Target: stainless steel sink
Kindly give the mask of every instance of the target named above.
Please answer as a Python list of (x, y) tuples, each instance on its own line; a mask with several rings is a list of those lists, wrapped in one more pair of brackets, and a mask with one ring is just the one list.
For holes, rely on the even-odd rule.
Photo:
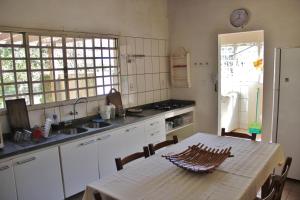
[(88, 131), (87, 129), (80, 127), (73, 127), (69, 128), (66, 128), (58, 131), (58, 133), (66, 134), (70, 135), (83, 133)]
[(94, 129), (98, 128), (102, 128), (110, 126), (111, 124), (107, 122), (90, 122), (83, 125), (89, 128), (96, 128)]

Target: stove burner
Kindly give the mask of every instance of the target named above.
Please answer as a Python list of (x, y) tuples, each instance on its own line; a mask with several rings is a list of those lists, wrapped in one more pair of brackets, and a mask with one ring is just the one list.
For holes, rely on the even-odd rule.
[(160, 110), (167, 110), (165, 111), (176, 109), (184, 106), (184, 105), (173, 103), (163, 103), (161, 104), (155, 104), (153, 105), (153, 109)]

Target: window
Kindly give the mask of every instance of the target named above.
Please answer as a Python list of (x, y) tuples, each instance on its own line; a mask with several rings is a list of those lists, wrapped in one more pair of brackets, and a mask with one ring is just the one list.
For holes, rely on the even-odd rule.
[(118, 88), (119, 83), (118, 72), (118, 51), (117, 38), (101, 37), (76, 37), (76, 34), (72, 35), (55, 35), (24, 33), (0, 32), (0, 71), (1, 75), (0, 86), (0, 108), (4, 108), (4, 103), (5, 99), (25, 98), (28, 105), (32, 105), (57, 102), (74, 99), (81, 97), (92, 97), (107, 94), (111, 88)]

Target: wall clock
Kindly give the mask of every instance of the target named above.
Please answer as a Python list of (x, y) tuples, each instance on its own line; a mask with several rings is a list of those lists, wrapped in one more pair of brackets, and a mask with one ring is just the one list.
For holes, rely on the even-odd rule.
[(246, 9), (240, 8), (242, 9), (237, 9), (233, 11), (232, 12), (230, 16), (230, 22), (232, 26), (236, 27), (240, 27), (242, 28), (248, 23), (249, 17), (248, 11)]

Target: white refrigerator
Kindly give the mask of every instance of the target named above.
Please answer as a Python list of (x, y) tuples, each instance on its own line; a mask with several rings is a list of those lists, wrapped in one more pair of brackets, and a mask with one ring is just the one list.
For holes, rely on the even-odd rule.
[(274, 90), (273, 101), (272, 138), (273, 142), (279, 143), (283, 146), (284, 150), (286, 156), (289, 156), (293, 159), (290, 171), (288, 177), (294, 179), (300, 180), (300, 48), (282, 48), (280, 49), (275, 49), (275, 58), (273, 90)]

